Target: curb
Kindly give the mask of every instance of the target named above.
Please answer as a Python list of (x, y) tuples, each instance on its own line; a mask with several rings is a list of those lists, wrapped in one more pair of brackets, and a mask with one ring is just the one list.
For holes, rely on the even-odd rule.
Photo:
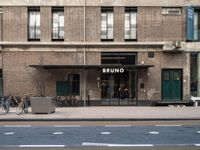
[(6, 121), (10, 122), (19, 121), (19, 122), (24, 121), (51, 121), (49, 122), (54, 121), (70, 121), (68, 122), (73, 121), (182, 121), (180, 120), (184, 121), (189, 120), (191, 121), (200, 120), (200, 118), (68, 118), (52, 119), (43, 118), (31, 119), (25, 119), (21, 118), (23, 119), (9, 118), (11, 119), (0, 119), (0, 122), (4, 122)]

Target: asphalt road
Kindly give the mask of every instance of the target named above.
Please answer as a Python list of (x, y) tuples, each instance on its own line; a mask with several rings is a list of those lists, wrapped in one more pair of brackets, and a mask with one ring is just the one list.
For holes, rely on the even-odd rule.
[(142, 126), (122, 125), (115, 125), (93, 126), (71, 125), (55, 125), (43, 126), (21, 125), (4, 125), (0, 126), (0, 147), (5, 149), (6, 148), (16, 148), (20, 149), (25, 148), (34, 148), (38, 147), (47, 148), (66, 148), (70, 147), (76, 149), (89, 147), (90, 148), (98, 147), (94, 149), (104, 149), (109, 148), (114, 149), (123, 147), (123, 149), (127, 148), (148, 149), (155, 149), (160, 147), (163, 149), (171, 147), (182, 148), (190, 147), (200, 149), (200, 125), (167, 125), (161, 124), (163, 125)]

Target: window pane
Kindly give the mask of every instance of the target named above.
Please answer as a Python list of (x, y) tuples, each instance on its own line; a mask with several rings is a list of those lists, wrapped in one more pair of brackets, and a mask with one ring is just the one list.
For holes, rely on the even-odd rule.
[(111, 11), (106, 11), (104, 8), (104, 10), (101, 14), (101, 39), (113, 39), (113, 12)]
[(170, 76), (169, 72), (164, 72), (164, 80), (170, 80)]
[(113, 28), (109, 28), (108, 31), (108, 39), (113, 39)]
[(125, 28), (129, 28), (130, 26), (130, 20), (129, 13), (126, 13), (125, 16)]
[(64, 14), (63, 10), (59, 10), (55, 9), (53, 13), (53, 27), (52, 32), (53, 30), (53, 37), (51, 38), (56, 39), (64, 39)]
[(136, 39), (136, 29), (134, 28), (130, 30), (132, 31), (130, 33), (131, 35), (131, 39)]
[(36, 26), (39, 27), (40, 25), (40, 12), (36, 12)]
[(29, 37), (27, 38), (32, 39), (39, 39), (40, 37), (40, 12), (37, 10), (30, 10), (29, 13), (29, 23), (28, 27), (29, 25), (28, 33), (29, 31)]
[(64, 14), (62, 13), (61, 12), (60, 17), (59, 23), (60, 27), (64, 27)]
[(131, 12), (131, 27), (136, 27), (136, 13), (135, 12)]
[(109, 12), (108, 15), (108, 27), (113, 27), (113, 13)]
[(179, 72), (174, 72), (174, 80), (180, 80), (180, 76)]
[(35, 12), (29, 12), (29, 26), (35, 26)]

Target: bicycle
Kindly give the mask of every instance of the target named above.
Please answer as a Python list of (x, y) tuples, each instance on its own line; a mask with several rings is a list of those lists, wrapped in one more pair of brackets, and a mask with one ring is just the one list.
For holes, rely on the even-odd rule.
[(24, 98), (20, 97), (16, 97), (17, 101), (19, 102), (17, 107), (16, 108), (16, 114), (19, 115), (21, 115), (24, 111), (24, 113), (28, 113), (28, 109), (30, 100), (30, 98), (31, 97), (27, 96)]
[(0, 105), (0, 115), (4, 115), (8, 113), (10, 110), (10, 103), (11, 101), (9, 95), (8, 97), (2, 96), (1, 96), (0, 100), (1, 98)]

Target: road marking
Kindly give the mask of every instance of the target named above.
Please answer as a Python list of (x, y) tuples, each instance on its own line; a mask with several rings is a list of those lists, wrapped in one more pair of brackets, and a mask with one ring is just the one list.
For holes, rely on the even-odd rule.
[(30, 125), (4, 125), (4, 127), (33, 127)]
[(132, 125), (106, 125), (103, 127), (132, 127)]
[(154, 126), (161, 127), (179, 127), (183, 125), (156, 125)]
[(5, 132), (4, 135), (14, 135), (16, 133), (12, 132)]
[(62, 135), (64, 133), (62, 132), (53, 132), (54, 135)]
[(83, 141), (82, 146), (100, 146), (115, 147), (152, 147), (155, 145), (149, 144), (118, 144), (104, 143), (96, 143), (84, 142)]
[(82, 127), (79, 125), (55, 125), (52, 127), (58, 127), (56, 128), (63, 127)]
[(45, 148), (43, 147), (47, 148), (51, 147), (56, 148), (61, 147), (65, 147), (68, 145), (20, 145), (17, 147), (26, 148), (30, 148), (34, 147), (35, 148), (40, 148), (42, 147)]
[(102, 135), (107, 135), (111, 134), (111, 132), (101, 132)]
[(195, 146), (200, 147), (200, 144), (195, 144)]
[(151, 134), (153, 134), (156, 135), (160, 133), (156, 131), (152, 131), (148, 133)]

